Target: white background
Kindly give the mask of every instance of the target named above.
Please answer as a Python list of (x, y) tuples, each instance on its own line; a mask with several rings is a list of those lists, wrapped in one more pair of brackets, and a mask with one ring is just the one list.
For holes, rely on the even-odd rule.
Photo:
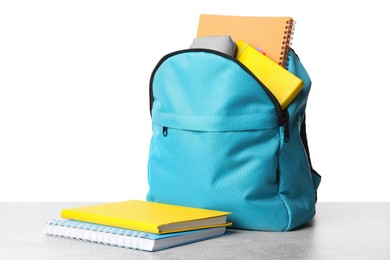
[(390, 201), (389, 183), (390, 179), (389, 162), (390, 133), (389, 120), (389, 19), (385, 1), (249, 1), (191, 0), (95, 1), (78, 0), (56, 1), (16, 1), (0, 1), (0, 201), (116, 201), (139, 198), (144, 200), (147, 190), (147, 161), (151, 128), (148, 91), (150, 74), (160, 58), (168, 52), (188, 48), (196, 34), (199, 15), (204, 13), (257, 16), (292, 16), (297, 22), (292, 47), (296, 50), (312, 79), (313, 83), (307, 109), (308, 136), (313, 165), (323, 178), (318, 194), (319, 201)]

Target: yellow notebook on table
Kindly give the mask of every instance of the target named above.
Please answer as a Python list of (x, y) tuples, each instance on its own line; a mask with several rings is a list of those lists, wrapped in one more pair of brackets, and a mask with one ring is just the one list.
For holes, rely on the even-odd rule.
[(247, 42), (240, 40), (236, 42), (237, 45), (236, 58), (248, 68), (275, 96), (284, 111), (304, 86), (303, 81), (287, 70), (280, 66), (272, 60), (258, 51), (254, 47), (249, 45)]
[(232, 213), (220, 211), (180, 206), (137, 200), (130, 200), (128, 201), (108, 203), (73, 208), (63, 209), (60, 216), (63, 218), (116, 227), (141, 231), (158, 234), (170, 233), (189, 230), (222, 226), (228, 226), (232, 224), (227, 221), (227, 215)]
[(286, 67), (288, 48), (291, 42), (291, 36), (293, 32), (294, 20), (290, 17), (267, 17), (245, 16), (230, 16), (224, 15), (202, 14), (199, 19), (197, 37), (214, 36), (230, 35), (233, 41), (243, 40), (256, 48), (259, 48), (264, 51), (266, 55), (277, 63), (284, 67)]

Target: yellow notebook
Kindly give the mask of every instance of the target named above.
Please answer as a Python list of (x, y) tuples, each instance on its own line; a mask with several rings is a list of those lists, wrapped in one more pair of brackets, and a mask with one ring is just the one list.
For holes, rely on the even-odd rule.
[(303, 81), (287, 70), (280, 66), (269, 58), (261, 53), (252, 46), (251, 46), (246, 42), (240, 40), (236, 42), (237, 45), (236, 58), (248, 68), (275, 96), (284, 111), (304, 86)]
[(153, 233), (160, 234), (220, 226), (228, 226), (232, 224), (227, 221), (227, 215), (232, 213), (205, 209), (180, 206), (151, 202), (136, 200), (130, 200), (128, 201), (100, 204), (74, 208), (64, 209), (61, 212), (61, 216), (64, 218), (93, 223)]
[(230, 35), (233, 41), (243, 40), (256, 48), (262, 49), (268, 57), (284, 67), (286, 67), (288, 48), (291, 42), (291, 36), (293, 32), (294, 20), (290, 17), (266, 17), (244, 16), (229, 16), (223, 15), (201, 14), (199, 20), (197, 37), (213, 36)]

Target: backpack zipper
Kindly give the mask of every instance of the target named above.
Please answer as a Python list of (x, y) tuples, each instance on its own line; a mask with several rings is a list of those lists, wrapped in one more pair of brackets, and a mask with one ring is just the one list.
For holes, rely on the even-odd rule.
[(168, 127), (164, 126), (163, 125), (162, 132), (162, 133), (165, 138), (168, 134)]
[[(281, 106), (274, 95), (247, 67), (234, 57), (211, 49), (193, 48), (195, 49), (187, 49), (175, 51), (165, 55), (160, 60), (157, 64), (152, 72), (149, 84), (149, 102), (150, 114), (152, 117), (152, 108), (154, 99), (153, 94), (153, 83), (154, 77), (158, 69), (162, 64), (166, 60), (171, 57), (179, 54), (191, 52), (203, 52), (210, 53), (229, 59), (237, 64), (249, 74), (252, 78), (256, 80), (270, 98), (273, 103), (276, 110), (277, 115), (278, 119), (278, 126), (284, 126), (284, 142), (288, 142), (290, 138), (289, 133), (289, 115), (287, 109), (284, 112), (281, 107)], [(167, 136), (168, 132), (168, 128), (163, 126), (163, 136)]]

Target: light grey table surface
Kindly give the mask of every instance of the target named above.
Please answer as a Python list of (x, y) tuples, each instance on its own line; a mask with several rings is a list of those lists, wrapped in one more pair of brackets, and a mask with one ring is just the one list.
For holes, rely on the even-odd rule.
[(43, 233), (45, 222), (52, 217), (58, 217), (62, 208), (92, 204), (90, 203), (0, 203), (0, 260), (19, 259), (65, 259), (70, 260), (81, 259), (85, 260), (92, 259), (207, 259), (338, 259), (358, 259), (373, 260), (377, 259), (390, 260), (390, 203), (341, 203), (321, 202), (317, 204), (317, 214), (313, 221), (299, 230), (288, 232), (264, 232), (235, 230), (229, 235), (155, 252), (146, 252), (62, 238), (48, 236)]

